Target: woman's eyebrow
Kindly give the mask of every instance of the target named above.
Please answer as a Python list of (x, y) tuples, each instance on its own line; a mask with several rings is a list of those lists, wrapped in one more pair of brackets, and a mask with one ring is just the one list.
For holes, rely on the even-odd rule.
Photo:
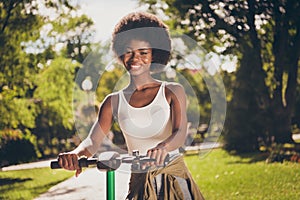
[(135, 49), (131, 47), (126, 47), (126, 49), (135, 50), (150, 50), (152, 48), (148, 47), (144, 47), (136, 49)]
[(140, 48), (137, 50), (150, 50), (152, 48), (146, 47), (144, 48)]

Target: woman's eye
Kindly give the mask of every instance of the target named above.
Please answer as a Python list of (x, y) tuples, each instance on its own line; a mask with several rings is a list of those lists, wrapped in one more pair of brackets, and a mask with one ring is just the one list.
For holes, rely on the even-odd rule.
[(147, 55), (149, 53), (147, 52), (140, 52), (141, 55)]

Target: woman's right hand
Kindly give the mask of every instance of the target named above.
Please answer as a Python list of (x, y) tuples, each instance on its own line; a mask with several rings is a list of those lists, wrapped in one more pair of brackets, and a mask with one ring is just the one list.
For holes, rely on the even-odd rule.
[(75, 172), (76, 178), (82, 172), (82, 168), (79, 165), (78, 158), (77, 154), (73, 153), (60, 153), (58, 156), (58, 162), (61, 167), (67, 170), (76, 170), (76, 174)]

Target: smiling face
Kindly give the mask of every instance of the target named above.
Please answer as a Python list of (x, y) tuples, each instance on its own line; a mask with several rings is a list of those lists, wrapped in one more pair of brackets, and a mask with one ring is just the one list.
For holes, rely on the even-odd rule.
[(139, 40), (131, 40), (126, 47), (125, 53), (122, 57), (123, 63), (125, 67), (129, 72), (131, 75), (136, 76), (140, 75), (146, 72), (150, 72), (150, 68), (152, 60), (152, 50), (150, 45), (148, 42)]

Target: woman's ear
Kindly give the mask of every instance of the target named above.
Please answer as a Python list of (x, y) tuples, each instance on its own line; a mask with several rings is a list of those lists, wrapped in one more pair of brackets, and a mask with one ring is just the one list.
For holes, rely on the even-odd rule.
[(124, 56), (122, 55), (118, 57), (118, 63), (121, 64), (125, 65), (123, 57), (124, 59)]

